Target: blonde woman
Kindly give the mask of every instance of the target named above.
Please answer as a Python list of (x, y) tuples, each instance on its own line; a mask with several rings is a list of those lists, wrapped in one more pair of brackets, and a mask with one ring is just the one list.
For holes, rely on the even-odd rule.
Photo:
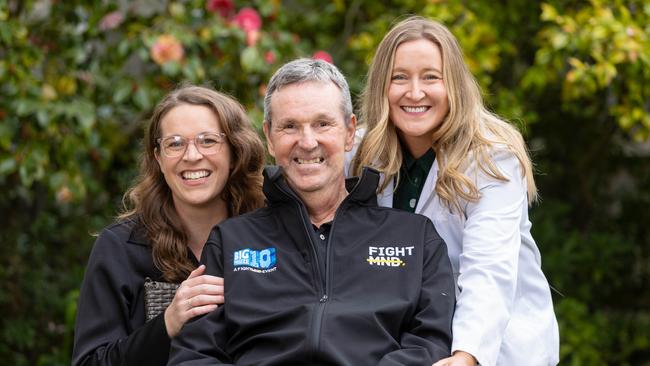
[(548, 282), (541, 270), (540, 253), (530, 233), (528, 206), (535, 201), (537, 193), (530, 160), (523, 139), (517, 130), (485, 108), (478, 85), (464, 62), (461, 50), (454, 36), (442, 24), (420, 17), (410, 17), (395, 25), (386, 35), (378, 47), (369, 71), (361, 105), (361, 120), (365, 125), (365, 132), (350, 166), (351, 174), (359, 175), (363, 166), (372, 166), (380, 170), (384, 178), (380, 187), (379, 204), (423, 214), (430, 218), (447, 245), (457, 284), (457, 303), (453, 321), (452, 356), (433, 365), (556, 365), (559, 357), (559, 335)]
[[(229, 217), (253, 210), (263, 205), (263, 196), (261, 191), (264, 150), (262, 143), (241, 105), (232, 98), (210, 89), (196, 86), (185, 86), (168, 94), (155, 109), (145, 137), (139, 178), (124, 196), (128, 209), (116, 222), (103, 230), (94, 244), (81, 288), (76, 322), (72, 365), (167, 365), (171, 340), (189, 319), (214, 310), (223, 300), (223, 279), (204, 274), (205, 266), (198, 266), (204, 245), (213, 226)], [(147, 277), (153, 280), (180, 284), (170, 305), (156, 317), (146, 322), (143, 286)]]

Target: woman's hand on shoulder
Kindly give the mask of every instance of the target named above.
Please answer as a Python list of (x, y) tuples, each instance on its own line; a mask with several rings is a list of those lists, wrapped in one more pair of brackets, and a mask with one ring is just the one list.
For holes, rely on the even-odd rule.
[(452, 356), (441, 360), (433, 364), (432, 366), (475, 366), (477, 363), (476, 359), (470, 354), (466, 352), (462, 351), (456, 351)]
[(171, 303), (165, 311), (164, 316), (165, 324), (167, 332), (170, 338), (175, 337), (186, 322), (193, 317), (207, 313), (216, 309), (219, 304), (223, 304), (224, 300), (224, 285), (223, 278), (209, 275), (202, 275), (205, 271), (205, 266), (201, 265), (189, 274), (187, 279), (180, 284)]

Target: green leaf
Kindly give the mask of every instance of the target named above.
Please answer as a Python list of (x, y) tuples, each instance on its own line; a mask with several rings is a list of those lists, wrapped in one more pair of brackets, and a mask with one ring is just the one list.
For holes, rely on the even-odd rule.
[(32, 100), (24, 99), (20, 99), (16, 101), (14, 105), (16, 114), (19, 116), (25, 116), (30, 114), (35, 111), (38, 107), (36, 103)]
[(11, 145), (13, 134), (13, 130), (10, 125), (7, 121), (2, 122), (4, 123), (0, 123), (0, 147), (4, 150), (9, 150), (9, 149)]
[(61, 171), (56, 171), (58, 172), (51, 173), (49, 177), (49, 183), (51, 190), (55, 190), (59, 188), (65, 184), (68, 180), (67, 175), (65, 172)]
[(14, 173), (16, 170), (16, 163), (14, 159), (12, 158), (8, 158), (1, 161), (0, 162), (0, 176), (5, 176)]
[(44, 109), (42, 109), (36, 112), (36, 114), (37, 120), (40, 126), (44, 128), (45, 126), (46, 128), (49, 122), (49, 117), (48, 112)]
[(259, 52), (256, 47), (246, 47), (242, 52), (240, 56), (241, 58), (241, 65), (245, 72), (252, 72), (259, 71), (260, 67), (259, 66), (261, 59)]
[(127, 39), (123, 39), (125, 40), (120, 41), (117, 47), (117, 54), (122, 57), (126, 57), (128, 54), (130, 48), (130, 44), (128, 40)]
[(173, 61), (170, 61), (166, 62), (162, 65), (161, 66), (163, 73), (170, 76), (174, 76), (178, 75), (181, 70), (181, 66), (179, 62)]
[(569, 39), (569, 35), (563, 32), (558, 32), (554, 34), (553, 35), (551, 39), (551, 43), (554, 49), (561, 49), (565, 47), (568, 43)]
[(141, 109), (142, 110), (147, 110), (151, 107), (151, 103), (149, 98), (149, 94), (147, 90), (144, 86), (140, 86), (136, 92), (133, 97), (133, 100), (137, 107)]
[(121, 82), (117, 87), (113, 95), (113, 101), (116, 103), (121, 103), (126, 100), (127, 97), (131, 94), (132, 90), (132, 86), (130, 82)]
[(90, 130), (95, 122), (95, 109), (94, 105), (88, 102), (84, 101), (75, 103), (76, 109), (76, 117), (79, 122), (84, 130)]
[(542, 10), (541, 19), (545, 21), (554, 21), (558, 18), (558, 13), (556, 9), (551, 5), (546, 3), (542, 3), (541, 6)]

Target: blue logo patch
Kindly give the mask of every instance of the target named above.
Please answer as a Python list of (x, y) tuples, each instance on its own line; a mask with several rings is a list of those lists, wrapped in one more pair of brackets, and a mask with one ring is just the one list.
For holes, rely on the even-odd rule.
[(248, 249), (242, 249), (234, 252), (233, 266), (235, 271), (251, 271), (261, 273), (271, 272), (276, 270), (276, 249), (272, 247), (260, 250)]

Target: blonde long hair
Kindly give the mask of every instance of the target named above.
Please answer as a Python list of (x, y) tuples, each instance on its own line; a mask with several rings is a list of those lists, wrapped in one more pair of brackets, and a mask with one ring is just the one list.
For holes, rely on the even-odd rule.
[(480, 194), (473, 180), (464, 173), (473, 162), (483, 172), (494, 179), (504, 181), (508, 180), (499, 170), (490, 157), (490, 153), (497, 145), (503, 145), (516, 156), (522, 166), (522, 174), (527, 184), (529, 204), (537, 200), (537, 191), (533, 176), (532, 164), (522, 136), (517, 129), (486, 109), (483, 102), (478, 84), (464, 62), (462, 51), (456, 39), (446, 27), (439, 23), (419, 16), (412, 16), (395, 25), (385, 36), (378, 47), (368, 73), (366, 86), (362, 93), (361, 106), (361, 120), (367, 131), (352, 162), (351, 172), (358, 176), (364, 166), (373, 166), (386, 176), (380, 191), (395, 177), (399, 178), (399, 172), (402, 161), (402, 152), (396, 128), (389, 118), (389, 104), (387, 95), (397, 47), (404, 42), (421, 39), (429, 40), (439, 47), (442, 55), (443, 77), (448, 96), (449, 111), (444, 120), (431, 136), (432, 145), (437, 157), (439, 172), (435, 190), (444, 204), (460, 212), (462, 200), (473, 202), (480, 200)]
[(174, 205), (170, 188), (167, 184), (156, 160), (157, 139), (161, 136), (161, 121), (168, 112), (177, 106), (185, 104), (205, 106), (212, 110), (218, 120), (232, 151), (231, 161), (232, 167), (222, 197), (228, 205), (229, 216), (242, 214), (262, 206), (264, 201), (262, 190), (262, 170), (265, 156), (262, 142), (241, 105), (231, 97), (208, 88), (188, 85), (171, 92), (156, 106), (145, 134), (143, 151), (140, 163), (140, 174), (135, 183), (124, 195), (123, 200), (125, 211), (118, 218), (123, 219), (133, 219), (143, 226), (151, 246), (154, 263), (162, 272), (165, 279), (172, 282), (182, 282), (194, 268), (188, 257), (188, 236), (182, 224)]

